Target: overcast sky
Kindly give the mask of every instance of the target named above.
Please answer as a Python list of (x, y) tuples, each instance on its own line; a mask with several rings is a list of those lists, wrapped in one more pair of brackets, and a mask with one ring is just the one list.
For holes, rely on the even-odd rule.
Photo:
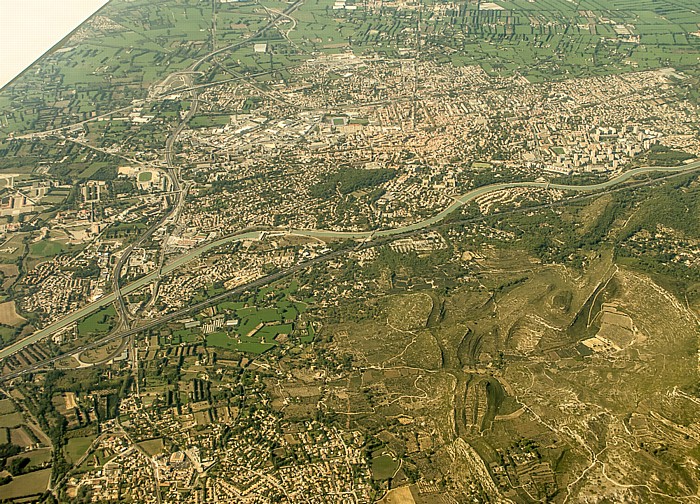
[(107, 0), (0, 0), (0, 88), (17, 75), (103, 5), (107, 3)]

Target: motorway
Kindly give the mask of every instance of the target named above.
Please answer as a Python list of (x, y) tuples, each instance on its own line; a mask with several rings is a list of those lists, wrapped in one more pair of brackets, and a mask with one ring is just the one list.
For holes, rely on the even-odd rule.
[[(175, 200), (169, 211), (158, 221), (149, 227), (139, 238), (136, 242), (127, 247), (119, 258), (113, 270), (112, 277), (113, 290), (120, 322), (119, 329), (130, 329), (130, 315), (125, 304), (120, 282), (122, 269), (129, 259), (133, 251), (140, 246), (160, 228), (169, 221), (176, 225), (185, 203), (187, 190), (187, 184), (183, 190), (180, 185), (180, 173), (174, 162), (174, 145), (182, 131), (197, 112), (199, 104), (197, 91), (191, 89), (191, 106), (174, 130), (166, 139), (165, 154), (166, 173), (171, 181), (172, 191), (175, 196)], [(215, 33), (215, 24), (213, 24), (212, 33), (212, 51), (193, 64), (190, 71), (178, 72), (182, 77), (185, 86), (192, 86), (190, 74), (197, 73), (197, 68), (203, 63), (223, 51), (239, 47), (249, 41), (247, 39), (218, 50), (214, 49)], [(155, 280), (153, 300), (156, 299), (160, 278), (163, 272), (163, 264), (170, 234), (166, 232), (159, 257), (157, 270), (158, 274)], [(253, 36), (259, 36), (276, 23), (285, 14), (279, 14)], [(292, 5), (286, 8), (290, 12), (298, 7), (302, 0), (298, 0)], [(214, 12), (212, 19), (216, 19)]]
[[(627, 181), (637, 175), (654, 172), (672, 173), (684, 173), (700, 169), (700, 160), (686, 165), (677, 167), (642, 167), (630, 170), (610, 180), (596, 184), (586, 185), (570, 185), (531, 181), (492, 184), (472, 190), (456, 198), (453, 203), (440, 212), (429, 218), (406, 226), (375, 231), (349, 232), (326, 230), (295, 229), (259, 231), (247, 231), (223, 237), (195, 248), (181, 255), (174, 260), (164, 265), (160, 271), (156, 270), (121, 288), (122, 295), (135, 291), (155, 281), (162, 275), (166, 275), (215, 247), (247, 240), (260, 240), (263, 235), (271, 233), (296, 235), (324, 239), (336, 239), (369, 240), (403, 234), (428, 228), (440, 222), (453, 212), (477, 198), (486, 194), (516, 187), (547, 188), (575, 192), (586, 192), (603, 191)], [(104, 307), (116, 301), (115, 293), (110, 293), (23, 339), (0, 350), (0, 360), (18, 351), (27, 346), (51, 335)], [(143, 330), (142, 326), (134, 330)]]
[(36, 363), (30, 366), (2, 376), (0, 381), (6, 381), (26, 373), (31, 372), (71, 355), (76, 355), (88, 349), (92, 349), (114, 340), (133, 336), (144, 331), (157, 327), (163, 324), (202, 310), (236, 294), (267, 285), (288, 275), (311, 267), (315, 265), (341, 256), (349, 251), (347, 247), (343, 249), (325, 253), (314, 258), (259, 278), (249, 283), (243, 284), (209, 298), (203, 301), (160, 317), (146, 321), (137, 327), (132, 327), (122, 331), (115, 331), (91, 343), (86, 344), (72, 350), (68, 353), (59, 355)]
[[(173, 162), (173, 144), (187, 123), (196, 112), (198, 106), (197, 95), (193, 92), (193, 98), (192, 105), (185, 116), (167, 139), (165, 156), (166, 160), (166, 172), (171, 181), (172, 191), (175, 200), (169, 211), (160, 219), (149, 227), (140, 237), (137, 241), (127, 247), (119, 258), (113, 270), (112, 277), (113, 289), (120, 319), (120, 324), (128, 328), (129, 324), (129, 314), (123, 298), (123, 291), (120, 284), (121, 273), (132, 252), (139, 247), (169, 220), (176, 222), (185, 202), (185, 192), (181, 189), (178, 171)], [(163, 242), (163, 254), (167, 245), (167, 235)]]

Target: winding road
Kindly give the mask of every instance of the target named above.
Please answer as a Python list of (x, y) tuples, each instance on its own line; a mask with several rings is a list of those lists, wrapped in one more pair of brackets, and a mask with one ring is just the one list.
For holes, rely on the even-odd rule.
[[(575, 192), (588, 192), (603, 191), (627, 181), (638, 175), (655, 172), (676, 174), (691, 172), (700, 169), (700, 160), (692, 163), (676, 167), (643, 167), (632, 169), (604, 182), (587, 185), (571, 185), (532, 181), (491, 184), (471, 190), (456, 198), (452, 204), (433, 216), (409, 225), (395, 228), (361, 232), (312, 229), (289, 229), (285, 230), (273, 229), (262, 231), (245, 231), (218, 239), (195, 248), (181, 255), (158, 270), (152, 272), (120, 288), (121, 295), (129, 294), (157, 280), (160, 275), (166, 275), (212, 249), (224, 245), (249, 240), (260, 240), (265, 234), (294, 235), (325, 239), (373, 240), (403, 234), (428, 228), (440, 222), (456, 210), (479, 197), (491, 193), (513, 188), (523, 187), (553, 189)], [(7, 357), (31, 344), (50, 336), (73, 323), (114, 302), (117, 298), (114, 292), (104, 296), (27, 337), (0, 350), (0, 359)]]

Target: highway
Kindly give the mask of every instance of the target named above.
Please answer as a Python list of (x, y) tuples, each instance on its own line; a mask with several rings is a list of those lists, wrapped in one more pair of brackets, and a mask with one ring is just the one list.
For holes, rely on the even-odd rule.
[[(137, 240), (126, 248), (115, 264), (112, 275), (113, 289), (120, 319), (120, 326), (129, 328), (129, 314), (123, 298), (123, 291), (120, 284), (121, 273), (133, 250), (140, 247), (158, 229), (171, 219), (175, 222), (184, 205), (185, 197), (181, 189), (177, 169), (173, 166), (172, 146), (187, 122), (196, 112), (198, 102), (195, 95), (191, 108), (167, 140), (165, 157), (167, 166), (166, 171), (171, 181), (171, 190), (174, 195), (175, 201), (168, 212), (161, 218), (150, 226)], [(167, 244), (167, 236), (163, 243), (163, 251)]]
[[(53, 334), (102, 308), (114, 303), (116, 296), (114, 292), (103, 296), (91, 303), (27, 337), (0, 350), (0, 359), (8, 356), (20, 350), (26, 346)], [(165, 275), (192, 260), (213, 247), (228, 243), (251, 239), (256, 239), (260, 238), (260, 232), (248, 232), (226, 238), (201, 246), (183, 255), (162, 267), (162, 274)], [(122, 295), (131, 293), (155, 281), (158, 275), (158, 271), (154, 271), (120, 288)]]
[[(191, 65), (190, 70), (183, 72), (175, 72), (188, 76), (184, 86), (189, 87), (192, 103), (186, 114), (166, 140), (165, 153), (166, 172), (172, 183), (172, 191), (175, 196), (175, 200), (169, 211), (141, 235), (137, 241), (126, 248), (114, 266), (112, 274), (113, 301), (105, 301), (109, 296), (87, 306), (92, 309), (88, 314), (115, 300), (120, 322), (119, 329), (130, 328), (129, 314), (123, 298), (124, 294), (133, 291), (122, 288), (120, 284), (121, 273), (133, 250), (139, 247), (159, 228), (171, 220), (175, 225), (186, 201), (187, 185), (183, 191), (180, 186), (179, 170), (174, 164), (174, 144), (189, 121), (197, 112), (199, 104), (197, 92), (189, 81), (189, 74), (195, 73), (202, 64), (218, 54), (249, 44), (251, 39), (257, 38), (289, 13), (293, 12), (304, 0), (297, 0), (282, 12), (275, 12), (276, 16), (255, 33), (252, 37), (219, 49), (214, 49)], [(61, 329), (76, 320), (73, 316), (83, 312), (80, 310), (60, 322), (48, 334), (40, 331), (24, 339), (22, 343), (30, 344)], [(38, 133), (33, 133), (19, 137), (28, 139), (39, 138), (56, 134), (67, 129), (71, 130), (91, 121), (87, 120), (73, 125)], [(163, 241), (156, 278), (148, 282), (156, 281), (154, 294), (157, 294), (159, 277), (167, 271), (163, 266), (169, 233)], [(26, 346), (24, 344), (18, 347), (13, 346), (5, 348), (11, 353), (0, 352), (0, 359)], [(132, 106), (143, 102), (139, 101), (130, 106), (124, 107), (103, 116), (106, 117), (116, 112), (129, 110)], [(174, 92), (183, 92), (179, 89), (162, 93), (160, 97), (168, 96)], [(84, 147), (95, 148), (80, 142)], [(86, 315), (81, 314), (78, 319)]]
[[(94, 348), (113, 340), (132, 336), (149, 329), (157, 327), (164, 323), (186, 316), (192, 312), (200, 311), (235, 294), (263, 286), (280, 279), (294, 272), (299, 271), (340, 256), (348, 252), (347, 248), (326, 253), (304, 262), (259, 278), (249, 283), (231, 289), (188, 307), (184, 308), (163, 316), (147, 321), (139, 326), (113, 332), (91, 343), (75, 348), (66, 354), (62, 354), (43, 361), (38, 362), (30, 366), (5, 375), (0, 377), (0, 381), (6, 381), (26, 373), (34, 371), (68, 356), (78, 354), (86, 350)], [(114, 301), (114, 296), (110, 296)]]
[[(519, 187), (548, 188), (574, 192), (588, 192), (603, 191), (627, 181), (637, 175), (655, 172), (675, 174), (686, 173), (700, 169), (700, 160), (686, 165), (677, 167), (644, 167), (633, 169), (607, 181), (589, 185), (570, 185), (531, 181), (492, 184), (469, 191), (456, 198), (453, 203), (437, 214), (424, 220), (402, 227), (374, 231), (348, 232), (316, 229), (256, 230), (248, 230), (201, 245), (181, 255), (174, 260), (164, 265), (160, 271), (156, 270), (121, 288), (122, 295), (135, 291), (155, 281), (161, 275), (166, 275), (212, 249), (224, 245), (247, 240), (259, 240), (263, 233), (289, 234), (324, 239), (373, 240), (423, 230), (440, 222), (453, 212), (477, 198), (486, 194)], [(114, 302), (116, 298), (115, 293), (110, 293), (23, 339), (0, 350), (0, 358), (4, 358), (31, 344), (51, 335), (104, 307)], [(136, 331), (142, 330), (144, 326), (140, 326)]]

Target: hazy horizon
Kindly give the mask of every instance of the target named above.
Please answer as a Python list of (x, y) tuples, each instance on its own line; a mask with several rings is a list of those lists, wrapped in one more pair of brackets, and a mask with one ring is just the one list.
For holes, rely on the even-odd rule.
[(25, 0), (21, 3), (2, 0), (0, 4), (0, 17), (2, 21), (0, 33), (0, 45), (3, 49), (3, 57), (0, 66), (0, 89), (28, 67), (43, 54), (88, 18), (109, 0), (63, 0), (59, 2), (43, 0)]

